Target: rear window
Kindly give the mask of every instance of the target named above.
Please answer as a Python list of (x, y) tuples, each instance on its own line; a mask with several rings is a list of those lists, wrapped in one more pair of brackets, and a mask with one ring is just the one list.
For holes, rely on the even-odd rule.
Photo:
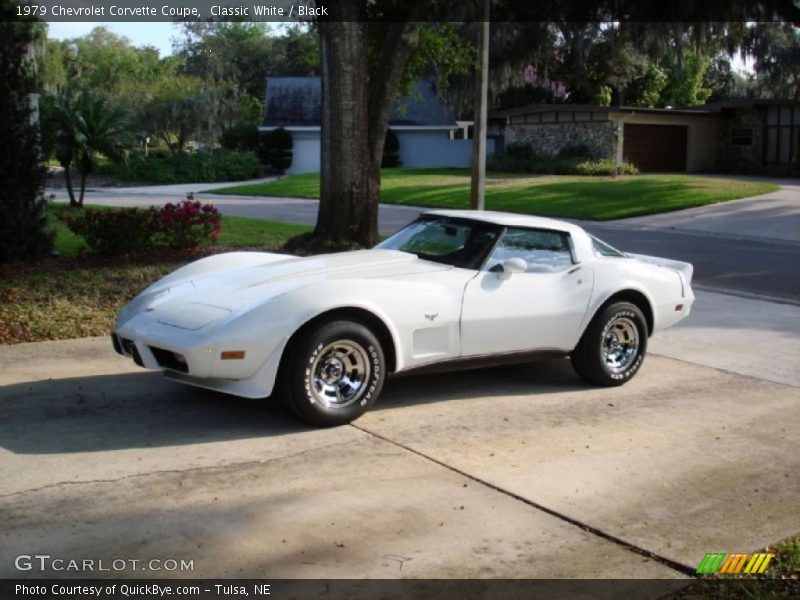
[(593, 236), (590, 236), (592, 241), (594, 251), (596, 255), (608, 257), (627, 257), (627, 255), (606, 243)]

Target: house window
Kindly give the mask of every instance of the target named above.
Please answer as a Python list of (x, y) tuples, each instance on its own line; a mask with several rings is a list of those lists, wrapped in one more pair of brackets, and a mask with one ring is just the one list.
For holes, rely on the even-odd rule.
[(752, 146), (753, 142), (753, 131), (750, 127), (750, 129), (733, 129), (731, 135), (731, 144), (734, 146)]
[(767, 164), (788, 163), (795, 159), (797, 155), (797, 146), (800, 139), (798, 132), (800, 128), (800, 113), (798, 107), (784, 106), (771, 106), (767, 108), (766, 129), (767, 138), (766, 142), (765, 155)]

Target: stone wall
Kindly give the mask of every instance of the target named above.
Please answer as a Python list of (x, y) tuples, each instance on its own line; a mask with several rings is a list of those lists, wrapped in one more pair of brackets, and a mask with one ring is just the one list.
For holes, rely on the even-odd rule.
[(598, 158), (613, 158), (615, 154), (615, 126), (611, 120), (599, 122), (579, 122), (511, 124), (507, 125), (505, 131), (505, 148), (516, 144), (529, 146), (538, 154), (554, 155), (564, 148), (585, 144), (589, 149), (592, 155)]
[[(753, 172), (759, 170), (762, 166), (764, 125), (764, 115), (762, 111), (755, 109), (740, 109), (729, 115), (724, 114), (721, 119), (718, 148), (717, 169), (726, 172)], [(753, 134), (751, 146), (732, 146), (732, 132), (737, 129), (751, 129)]]

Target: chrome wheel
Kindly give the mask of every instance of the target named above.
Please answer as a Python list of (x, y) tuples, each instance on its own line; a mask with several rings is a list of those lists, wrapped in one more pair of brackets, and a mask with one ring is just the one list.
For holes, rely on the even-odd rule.
[(636, 358), (639, 351), (639, 334), (637, 326), (631, 318), (619, 316), (613, 319), (604, 327), (602, 338), (602, 354), (605, 365), (613, 373), (623, 372), (631, 366)]
[(315, 400), (330, 408), (344, 408), (360, 400), (366, 391), (371, 372), (371, 364), (366, 350), (359, 344), (350, 340), (338, 340), (327, 345), (317, 353), (311, 367), (311, 392)]

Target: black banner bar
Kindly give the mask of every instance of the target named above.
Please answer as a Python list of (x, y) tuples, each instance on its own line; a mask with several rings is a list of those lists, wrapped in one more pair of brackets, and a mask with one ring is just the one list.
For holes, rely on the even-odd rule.
[(26, 598), (35, 599), (81, 600), (89, 598), (100, 600), (171, 598), (214, 600), (238, 598), (279, 600), (322, 599), (328, 600), (349, 599), (390, 600), (399, 599), (441, 599), (456, 598), (460, 600), (497, 599), (510, 600), (559, 599), (582, 600), (615, 600), (621, 598), (628, 600), (683, 600), (691, 598), (713, 598), (717, 600), (745, 598), (797, 598), (800, 594), (800, 580), (743, 578), (735, 579), (611, 580), (502, 580), (498, 579), (436, 580), (409, 579), (397, 580), (218, 580), (181, 579), (177, 580), (78, 579), (1, 580), (0, 597), (5, 600)]
[[(170, 22), (217, 21), (304, 22), (318, 19), (343, 20), (338, 13), (336, 0), (19, 0), (15, 10), (17, 18), (34, 18), (46, 22), (68, 22), (73, 21), (106, 22), (163, 21)], [(800, 23), (800, 4), (794, 0), (764, 0), (757, 2), (746, 0), (672, 0), (668, 2), (654, 2), (650, 0), (565, 0), (559, 1), (491, 0), (491, 20), (499, 22), (569, 21), (706, 22), (782, 21)], [(414, 2), (369, 2), (365, 1), (361, 19), (368, 21), (474, 21), (483, 19), (483, 2), (479, 0), (423, 0), (418, 4)]]

